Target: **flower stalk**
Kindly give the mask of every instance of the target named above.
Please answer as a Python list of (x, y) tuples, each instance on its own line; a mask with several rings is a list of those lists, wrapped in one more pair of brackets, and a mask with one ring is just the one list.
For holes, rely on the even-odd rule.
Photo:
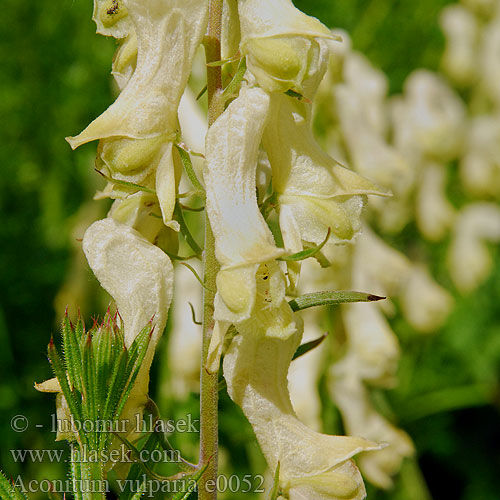
[[(214, 500), (217, 496), (216, 488), (211, 487), (207, 488), (207, 484), (215, 484), (217, 479), (218, 449), (218, 369), (214, 374), (206, 369), (206, 363), (211, 339), (215, 323), (214, 318), (214, 303), (216, 284), (216, 278), (219, 268), (215, 253), (215, 241), (208, 217), (205, 212), (205, 244), (203, 256), (204, 281), (203, 312), (203, 333), (200, 376), (200, 464), (209, 464), (200, 479), (198, 489), (198, 500)], [(210, 66), (209, 63), (221, 60), (221, 50), (222, 0), (210, 0), (209, 11), (208, 35), (204, 42), (206, 57), (207, 69), (208, 125), (212, 125), (223, 110), (220, 98), (222, 91), (222, 78), (220, 66)]]

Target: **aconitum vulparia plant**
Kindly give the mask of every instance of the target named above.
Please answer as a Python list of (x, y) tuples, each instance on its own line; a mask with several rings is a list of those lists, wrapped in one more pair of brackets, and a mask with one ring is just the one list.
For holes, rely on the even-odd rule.
[[(369, 195), (386, 195), (390, 193), (336, 161), (320, 148), (312, 133), (312, 106), (332, 53), (343, 41), (317, 20), (302, 13), (287, 0), (94, 0), (94, 20), (99, 34), (116, 38), (118, 45), (111, 70), (120, 92), (114, 103), (77, 136), (66, 138), (73, 149), (91, 141), (98, 141), (96, 169), (108, 182), (98, 196), (114, 200), (107, 217), (90, 225), (82, 241), (83, 250), (94, 275), (116, 304), (117, 314), (110, 312), (87, 333), (81, 320), (74, 326), (66, 316), (63, 322), (63, 354), (51, 340), (48, 351), (55, 378), (37, 385), (39, 390), (57, 393), (57, 410), (60, 420), (119, 423), (116, 429), (105, 433), (73, 426), (61, 430), (58, 437), (69, 441), (74, 449), (95, 451), (96, 461), (72, 460), (71, 471), (75, 499), (104, 499), (111, 471), (118, 478), (141, 478), (136, 491), (124, 492), (122, 498), (139, 498), (152, 480), (161, 482), (161, 490), (181, 479), (185, 487), (171, 498), (187, 498), (195, 488), (200, 499), (214, 499), (217, 495), (218, 418), (217, 401), (221, 364), (227, 392), (249, 421), (270, 470), (270, 498), (297, 500), (363, 499), (366, 488), (352, 457), (362, 452), (377, 453), (384, 445), (355, 436), (332, 436), (313, 431), (298, 419), (290, 400), (287, 377), (292, 359), (314, 346), (301, 343), (303, 332), (302, 309), (346, 302), (365, 302), (381, 299), (370, 293), (326, 291), (297, 296), (303, 260), (314, 258), (327, 268), (328, 257), (338, 245), (352, 244), (361, 229), (361, 214)], [(171, 300), (189, 300), (175, 294), (173, 259), (190, 267), (187, 258), (201, 259), (203, 272), (198, 278), (203, 289), (203, 338), (201, 344), (200, 427), (200, 451), (197, 465), (181, 459), (176, 473), (166, 478), (154, 472), (141, 451), (155, 449), (165, 444), (162, 432), (143, 433), (135, 424), (147, 414), (160, 422), (157, 407), (148, 395), (149, 372), (157, 343), (164, 329)], [(204, 46), (207, 70), (208, 122), (204, 153), (187, 148), (177, 112), (200, 46)], [(205, 217), (203, 244), (193, 229), (195, 219), (184, 215), (193, 209)], [(122, 449), (135, 459), (133, 466), (111, 458), (111, 451)], [(100, 481), (101, 488), (89, 488), (86, 480)], [(191, 158), (203, 158), (201, 172)]]

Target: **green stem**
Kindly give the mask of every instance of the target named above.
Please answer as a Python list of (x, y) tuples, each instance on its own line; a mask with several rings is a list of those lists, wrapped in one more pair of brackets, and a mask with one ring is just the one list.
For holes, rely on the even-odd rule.
[[(205, 368), (208, 350), (214, 326), (214, 302), (218, 265), (215, 254), (215, 243), (208, 217), (205, 213), (205, 248), (203, 256), (204, 276), (203, 321), (203, 339), (201, 359), (200, 382), (200, 464), (209, 464), (199, 481), (198, 494), (198, 500), (213, 500), (217, 499), (216, 483), (217, 479), (218, 425), (218, 373), (209, 373)], [(220, 45), (223, 0), (210, 0), (208, 35), (204, 41), (207, 63), (220, 60), (221, 56)], [(220, 97), (222, 90), (221, 67), (207, 67), (208, 116), (209, 126), (213, 124), (223, 110)]]
[(98, 462), (83, 460), (85, 461), (80, 462), (81, 478), (81, 483), (75, 487), (80, 488), (83, 500), (106, 500), (106, 496), (105, 489), (106, 491), (102, 464)]

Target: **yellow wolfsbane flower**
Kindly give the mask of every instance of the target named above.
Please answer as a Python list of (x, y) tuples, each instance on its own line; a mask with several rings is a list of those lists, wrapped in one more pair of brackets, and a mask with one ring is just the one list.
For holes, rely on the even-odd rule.
[(215, 239), (216, 258), (222, 266), (217, 278), (217, 289), (215, 319), (224, 321), (237, 322), (248, 318), (253, 307), (256, 293), (255, 274), (259, 265), (283, 255), (284, 251), (276, 247), (272, 234), (259, 210), (256, 194), (256, 174), (259, 145), (268, 118), (270, 97), (260, 88), (242, 88), (239, 97), (231, 103), (208, 131), (206, 143), (206, 169), (204, 175), (207, 197), (206, 207)]
[(271, 93), (275, 91), (284, 92), (291, 89), (301, 92), (303, 81), (317, 62), (317, 55), (320, 50), (316, 38), (325, 38), (335, 40), (340, 38), (331, 34), (330, 30), (315, 18), (308, 16), (295, 8), (290, 0), (274, 0), (270, 2), (263, 0), (240, 0), (237, 5), (240, 18), (241, 34), (240, 52), (247, 57), (247, 66), (256, 78), (260, 86)]
[(165, 327), (168, 311), (172, 297), (174, 273), (172, 263), (166, 254), (147, 240), (134, 229), (111, 218), (107, 218), (90, 225), (83, 238), (83, 248), (90, 267), (105, 290), (114, 298), (125, 328), (125, 344), (128, 348), (139, 333), (151, 319), (154, 328), (147, 352), (121, 418), (125, 420), (135, 421), (134, 414), (142, 414), (142, 408), (148, 399), (149, 369), (153, 358), (156, 345)]
[(375, 443), (359, 438), (340, 436), (330, 436), (313, 431), (298, 420), (291, 403), (287, 385), (287, 375), (293, 355), (302, 338), (302, 325), (299, 317), (293, 314), (284, 298), (285, 284), (284, 276), (275, 262), (260, 266), (257, 276), (257, 297), (251, 317), (236, 325), (239, 334), (232, 341), (224, 358), (224, 374), (230, 396), (242, 409), (252, 426), (272, 472), (280, 465), (279, 480), (281, 491), (291, 500), (313, 499), (318, 500), (352, 499), (360, 500), (366, 495), (361, 476), (350, 458), (361, 451), (374, 450), (379, 448)]
[[(117, 4), (126, 8), (131, 23), (133, 29), (128, 29), (127, 34), (135, 33), (137, 46), (137, 61), (135, 70), (115, 102), (80, 134), (67, 139), (73, 149), (92, 140), (101, 139), (101, 159), (119, 179), (137, 183), (142, 181), (152, 173), (156, 172), (156, 190), (165, 223), (177, 229), (177, 224), (171, 222), (175, 201), (177, 160), (171, 144), (178, 133), (177, 109), (189, 76), (194, 55), (205, 32), (208, 15), (208, 0), (174, 0), (167, 2), (160, 0), (128, 0)], [(135, 41), (131, 39), (131, 46), (118, 53), (114, 69), (119, 74), (124, 71), (124, 79), (128, 78), (126, 71), (133, 63)], [(108, 7), (108, 2), (96, 2), (96, 23), (101, 30), (103, 15), (113, 17), (114, 4)], [(144, 150), (151, 151), (150, 158), (144, 158)], [(109, 157), (116, 152), (116, 158)]]
[[(339, 164), (320, 148), (313, 135), (311, 125), (312, 103), (281, 94), (272, 94), (270, 116), (263, 139), (263, 143), (272, 167), (273, 177), (273, 187), (278, 196), (280, 211), (280, 221), (286, 248), (295, 251), (296, 242), (301, 240), (306, 242), (318, 244), (323, 241), (330, 227), (333, 242), (343, 242), (351, 240), (361, 227), (360, 216), (368, 194), (387, 194), (369, 181)], [(328, 51), (325, 44), (321, 44), (320, 64), (317, 71), (305, 84), (305, 96), (309, 99), (313, 98), (326, 69)]]

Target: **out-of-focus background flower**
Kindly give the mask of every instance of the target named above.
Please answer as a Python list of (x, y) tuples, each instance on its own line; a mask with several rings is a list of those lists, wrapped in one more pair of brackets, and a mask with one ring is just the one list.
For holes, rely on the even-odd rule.
[[(304, 355), (302, 370), (325, 369), (314, 376), (294, 375), (293, 390), (299, 413), (326, 433), (344, 433), (348, 426), (334, 402), (342, 409), (341, 370), (352, 373), (351, 362), (363, 373), (360, 379), (342, 388), (359, 388), (365, 405), (411, 437), (416, 455), (405, 458), (392, 488), (383, 491), (367, 482), (368, 499), (441, 500), (498, 500), (500, 460), (500, 204), (500, 1), (484, 0), (402, 2), (395, 0), (296, 0), (296, 6), (342, 32), (348, 50), (340, 51), (321, 90), (314, 125), (323, 148), (396, 194), (389, 201), (374, 200), (367, 218), (376, 235), (367, 229), (356, 253), (347, 259), (360, 276), (351, 282), (382, 289), (361, 290), (392, 296), (382, 315), (378, 309), (356, 316), (352, 310), (343, 314), (343, 324), (335, 310), (323, 315), (320, 331), (331, 332), (323, 353)], [(51, 377), (45, 348), (67, 305), (73, 315), (79, 306), (86, 320), (104, 312), (108, 299), (99, 289), (82, 255), (80, 240), (87, 225), (105, 214), (109, 203), (91, 198), (105, 183), (93, 169), (96, 144), (86, 145), (73, 154), (63, 137), (79, 132), (111, 102), (116, 91), (109, 73), (115, 42), (95, 34), (90, 0), (24, 2), (3, 0), (0, 24), (0, 209), (0, 285), (0, 466), (9, 476), (23, 475), (26, 479), (63, 478), (66, 464), (51, 460), (16, 462), (10, 450), (67, 448), (50, 430), (54, 406), (51, 396), (35, 392), (33, 383)], [(197, 414), (195, 345), (197, 340), (188, 303), (174, 303), (173, 317), (161, 342), (152, 374), (152, 395), (166, 419), (183, 418), (187, 413)], [(240, 475), (261, 473), (266, 467), (247, 422), (223, 391), (221, 395), (221, 470)], [(341, 339), (364, 318), (398, 338), (379, 378), (365, 372), (371, 367), (369, 358), (342, 363)], [(197, 287), (193, 276), (178, 269), (178, 287), (197, 308)], [(186, 433), (171, 437), (174, 445), (195, 460), (197, 436)], [(15, 415), (26, 415), (29, 426), (24, 432), (14, 432), (10, 422)], [(365, 475), (376, 483), (377, 473), (365, 463)], [(249, 498), (250, 493), (227, 492), (225, 498)], [(334, 361), (338, 362), (332, 381), (325, 368)], [(319, 399), (307, 391), (317, 382)], [(405, 445), (400, 455), (410, 455), (411, 445)], [(306, 356), (317, 356), (308, 365)]]

